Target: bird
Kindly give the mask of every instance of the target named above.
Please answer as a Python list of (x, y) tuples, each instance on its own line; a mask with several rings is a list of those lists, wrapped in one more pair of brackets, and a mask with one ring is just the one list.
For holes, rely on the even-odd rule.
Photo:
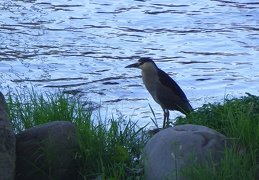
[(193, 111), (193, 109), (188, 100), (185, 94), (178, 84), (166, 73), (158, 67), (152, 59), (153, 58), (147, 57), (141, 57), (138, 61), (137, 63), (131, 64), (126, 66), (125, 68), (136, 68), (141, 69), (142, 79), (144, 84), (146, 88), (153, 98), (155, 102), (159, 104), (163, 110), (164, 114), (163, 126), (163, 130), (169, 123), (169, 110), (174, 110), (179, 111), (185, 115)]

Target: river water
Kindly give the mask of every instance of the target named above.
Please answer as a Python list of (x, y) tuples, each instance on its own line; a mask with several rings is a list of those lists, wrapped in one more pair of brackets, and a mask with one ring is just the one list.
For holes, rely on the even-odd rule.
[[(76, 92), (80, 96), (82, 101), (91, 100), (99, 108), (95, 109), (96, 114), (107, 117), (123, 115), (137, 121), (142, 125), (148, 123), (153, 116), (150, 109), (149, 104), (153, 109), (160, 124), (163, 116), (161, 108), (153, 100), (144, 87), (138, 69), (124, 69), (126, 65), (136, 62), (139, 57), (152, 57), (159, 67), (169, 74), (183, 89), (194, 108), (200, 107), (204, 103), (222, 102), (224, 97), (240, 97), (247, 92), (258, 95), (259, 77), (259, 2), (255, 0), (182, 0), (177, 1), (163, 0), (125, 0), (115, 1), (93, 0), (58, 0), (54, 1), (40, 0), (1, 0), (0, 5), (0, 88), (5, 93), (16, 90), (21, 91), (32, 86), (38, 91), (55, 91), (59, 89)], [(176, 112), (171, 112), (171, 120), (182, 114)]]

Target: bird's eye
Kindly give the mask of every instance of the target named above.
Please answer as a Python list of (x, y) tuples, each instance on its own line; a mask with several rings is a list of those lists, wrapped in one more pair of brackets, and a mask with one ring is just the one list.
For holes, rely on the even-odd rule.
[(143, 65), (144, 63), (145, 62), (140, 62), (139, 65)]

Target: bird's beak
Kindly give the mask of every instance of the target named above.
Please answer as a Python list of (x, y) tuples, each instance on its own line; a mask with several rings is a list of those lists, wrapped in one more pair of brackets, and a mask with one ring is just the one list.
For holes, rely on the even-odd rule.
[(141, 63), (133, 63), (135, 64), (131, 64), (125, 67), (126, 68), (138, 68), (140, 64)]

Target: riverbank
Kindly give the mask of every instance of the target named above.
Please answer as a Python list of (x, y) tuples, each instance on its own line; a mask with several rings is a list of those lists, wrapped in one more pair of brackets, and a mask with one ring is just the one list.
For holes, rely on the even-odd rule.
[[(53, 93), (38, 93), (33, 90), (29, 92), (19, 93), (9, 95), (7, 99), (10, 119), (15, 133), (19, 133), (25, 129), (49, 122), (59, 120), (71, 121), (75, 126), (78, 135), (79, 147), (75, 158), (78, 164), (78, 168), (76, 173), (78, 179), (144, 179), (144, 173), (143, 165), (140, 160), (142, 149), (151, 136), (147, 132), (146, 126), (142, 127), (138, 126), (137, 122), (122, 117), (117, 119), (112, 118), (108, 119), (93, 119), (91, 107), (90, 103), (86, 106), (81, 102), (79, 97), (68, 95), (61, 92)], [(259, 140), (259, 97), (249, 94), (246, 96), (227, 100), (222, 104), (217, 103), (213, 104), (206, 104), (196, 110), (185, 118), (179, 117), (172, 125), (189, 124), (194, 124), (203, 125), (213, 129), (234, 140), (234, 144), (233, 148), (227, 150), (225, 158), (217, 165), (212, 169), (205, 166), (199, 167), (196, 166), (183, 172), (194, 179), (254, 179), (258, 178)]]

